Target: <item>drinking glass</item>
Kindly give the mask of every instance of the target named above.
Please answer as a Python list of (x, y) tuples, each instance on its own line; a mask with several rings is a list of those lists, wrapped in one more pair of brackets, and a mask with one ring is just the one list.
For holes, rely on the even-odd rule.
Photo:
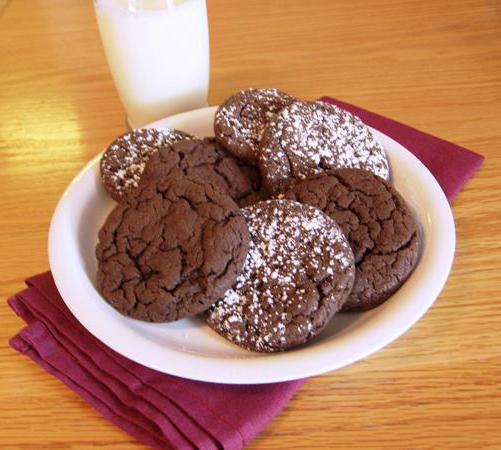
[(206, 0), (94, 0), (95, 10), (101, 38), (109, 66), (122, 103), (127, 113), (129, 125), (133, 128), (141, 127), (148, 123), (176, 113), (207, 106), (207, 100), (209, 77), (209, 39)]

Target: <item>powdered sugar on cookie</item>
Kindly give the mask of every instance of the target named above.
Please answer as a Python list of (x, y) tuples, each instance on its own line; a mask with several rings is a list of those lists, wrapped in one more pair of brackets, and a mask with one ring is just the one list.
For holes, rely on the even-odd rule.
[(151, 154), (161, 148), (172, 144), (178, 141), (193, 137), (182, 131), (166, 129), (152, 129), (136, 129), (117, 138), (105, 151), (101, 159), (101, 174), (105, 187), (112, 197), (117, 201), (122, 201), (125, 195), (137, 188), (147, 162)]
[(354, 273), (353, 254), (343, 234), (335, 222), (316, 208), (285, 200), (273, 200), (257, 204), (242, 210), (250, 231), (251, 241), (247, 258), (242, 271), (235, 285), (210, 309), (208, 322), (219, 333), (247, 349), (270, 352), (283, 350), (305, 342), (322, 329), (331, 317), (342, 305), (353, 283)]
[(297, 101), (283, 109), (267, 127), (262, 137), (259, 155), (259, 163), (267, 190), (272, 193), (280, 192), (294, 179), (303, 179), (328, 169), (333, 169), (342, 167), (366, 169), (386, 180), (390, 175), (389, 166), (384, 149), (366, 125), (356, 116), (334, 105), (318, 102)]
[(216, 139), (230, 153), (249, 162), (253, 163), (257, 162), (257, 153), (262, 134), (267, 123), (275, 118), (276, 114), (296, 99), (276, 89), (247, 89), (236, 94), (229, 98), (216, 112), (214, 127)]

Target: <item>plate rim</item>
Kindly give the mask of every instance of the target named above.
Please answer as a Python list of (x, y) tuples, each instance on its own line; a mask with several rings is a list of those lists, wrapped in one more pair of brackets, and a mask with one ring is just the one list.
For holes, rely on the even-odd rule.
[[(227, 384), (262, 384), (295, 380), (320, 374), (339, 369), (366, 357), (382, 348), (399, 337), (408, 330), (421, 318), (437, 299), (448, 278), (454, 258), (456, 238), (454, 221), (451, 209), (442, 189), (432, 174), (421, 161), (401, 144), (378, 130), (369, 127), (376, 135), (392, 142), (399, 150), (405, 151), (400, 156), (408, 158), (421, 169), (433, 188), (437, 197), (435, 205), (440, 204), (442, 220), (441, 227), (449, 230), (449, 237), (442, 242), (445, 252), (440, 263), (446, 265), (447, 269), (439, 273), (435, 278), (432, 291), (427, 296), (430, 300), (415, 306), (413, 315), (407, 314), (404, 318), (394, 322), (390, 330), (378, 335), (360, 351), (345, 356), (343, 362), (331, 361), (326, 356), (325, 349), (309, 350), (310, 355), (317, 356), (308, 360), (309, 364), (302, 364), (290, 374), (282, 373), (278, 374), (267, 369), (264, 376), (256, 378), (255, 370), (248, 372), (249, 362), (268, 361), (265, 365), (269, 365), (271, 359), (275, 359), (282, 364), (292, 352), (264, 355), (254, 361), (247, 358), (229, 358), (219, 359), (215, 362), (213, 357), (197, 354), (184, 353), (167, 348), (163, 349), (167, 353), (177, 357), (178, 361), (168, 368), (154, 364), (141, 358), (142, 352), (133, 351), (117, 344), (115, 339), (110, 340), (106, 334), (85, 322), (72, 301), (68, 299), (72, 294), (67, 281), (60, 276), (68, 268), (60, 257), (61, 250), (58, 245), (57, 230), (64, 218), (64, 207), (68, 197), (82, 176), (95, 165), (100, 157), (100, 152), (84, 166), (68, 185), (59, 200), (55, 209), (50, 223), (48, 245), (49, 263), (56, 286), (66, 305), (78, 321), (95, 337), (118, 353), (144, 366), (172, 375), (199, 381)], [(186, 112), (165, 118), (148, 125), (145, 127), (166, 127), (165, 123), (171, 121), (180, 121), (189, 116), (203, 116), (216, 111), (217, 105)], [(200, 371), (195, 361), (203, 361), (210, 366), (217, 365), (207, 373)], [(318, 363), (318, 353), (327, 361), (323, 364)], [(439, 249), (432, 249), (436, 254)]]

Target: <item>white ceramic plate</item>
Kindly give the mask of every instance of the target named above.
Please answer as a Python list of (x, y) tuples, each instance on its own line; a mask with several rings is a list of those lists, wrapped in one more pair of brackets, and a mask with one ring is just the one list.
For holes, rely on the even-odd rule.
[[(59, 202), (52, 219), (49, 236), (49, 253), (50, 265), (57, 287), (67, 305), (79, 321), (94, 335), (114, 350), (139, 363), (166, 373), (192, 379), (221, 383), (252, 384), (284, 381), (319, 374), (348, 365), (380, 349), (398, 337), (413, 325), (434, 302), (446, 281), (452, 264), (455, 245), (455, 231), (453, 219), (448, 203), (438, 183), (422, 163), (401, 145), (378, 131), (373, 130), (385, 148), (391, 162), (394, 184), (413, 209), (420, 223), (423, 247), (418, 266), (405, 284), (383, 305), (369, 312), (337, 314), (323, 333), (307, 344), (295, 350), (277, 354), (259, 354), (243, 350), (223, 339), (197, 318), (166, 324), (152, 324), (129, 319), (121, 315), (105, 302), (95, 288), (96, 261), (94, 254), (98, 230), (114, 204), (101, 185), (97, 157), (86, 166), (69, 185)], [(211, 136), (215, 107), (210, 107), (181, 114), (156, 122), (151, 126), (177, 128), (199, 136)]]

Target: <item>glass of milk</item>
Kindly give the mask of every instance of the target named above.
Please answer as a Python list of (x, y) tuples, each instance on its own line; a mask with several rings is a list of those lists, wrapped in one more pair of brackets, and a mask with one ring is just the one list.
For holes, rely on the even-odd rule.
[(113, 78), (122, 102), (127, 112), (129, 125), (135, 128), (176, 113), (207, 106), (207, 100), (209, 77), (209, 42), (206, 0), (94, 0), (96, 15), (103, 45)]

